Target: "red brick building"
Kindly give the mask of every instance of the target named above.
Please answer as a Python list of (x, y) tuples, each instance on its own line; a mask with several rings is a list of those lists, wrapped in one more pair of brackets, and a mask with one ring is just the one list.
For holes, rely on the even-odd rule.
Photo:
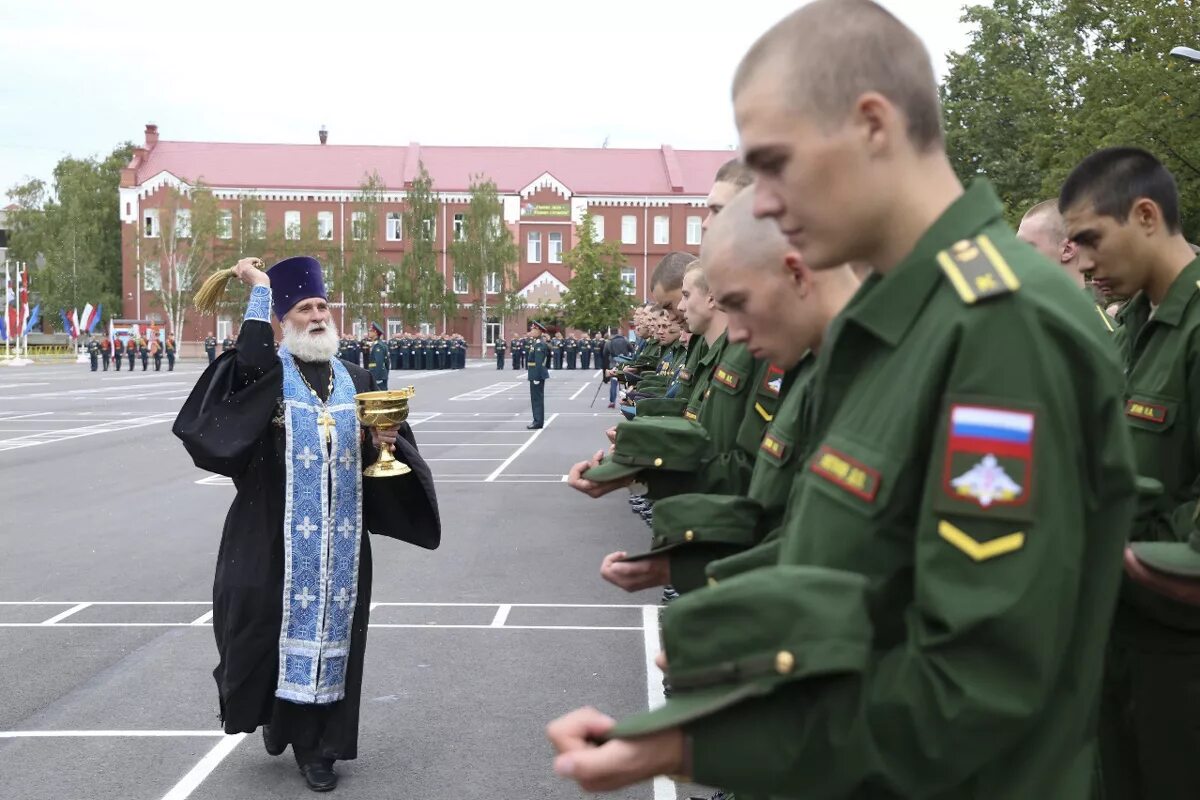
[[(346, 251), (351, 230), (351, 209), (365, 174), (377, 173), (385, 186), (379, 218), (370, 222), (378, 251), (388, 260), (400, 262), (407, 242), (399, 221), (406, 194), (423, 163), (430, 176), (440, 205), (436, 230), (438, 263), (444, 279), (453, 286), (455, 269), (447, 245), (452, 239), (456, 216), (465, 213), (471, 176), (481, 173), (495, 182), (503, 204), (503, 218), (519, 248), (518, 281), (528, 306), (557, 300), (570, 276), (561, 256), (576, 243), (575, 225), (587, 210), (595, 219), (599, 236), (619, 243), (626, 260), (625, 276), (633, 297), (648, 300), (650, 273), (660, 257), (673, 250), (698, 251), (706, 196), (716, 169), (733, 155), (728, 151), (678, 151), (667, 145), (654, 150), (559, 148), (389, 146), (246, 144), (160, 140), (156, 125), (146, 125), (144, 146), (137, 148), (121, 179), (120, 204), (123, 227), (123, 313), (126, 318), (165, 320), (140, 263), (144, 240), (156, 236), (158, 210), (164, 206), (168, 186), (184, 192), (200, 181), (209, 188), (236, 230), (241, 203), (251, 197), (264, 212), (267, 229), (308, 224), (315, 218), (326, 245)], [(463, 334), (479, 355), (480, 325), (465, 312), (432, 328)], [(213, 329), (212, 320), (191, 314), (179, 339), (194, 343)], [(508, 337), (525, 329), (525, 318), (493, 321), (488, 332), (489, 345), (496, 334)], [(239, 319), (218, 318), (217, 335), (235, 334)], [(399, 319), (388, 319), (389, 333), (398, 328)], [(458, 295), (464, 303), (476, 299), (464, 291)], [(344, 330), (352, 326), (338, 314), (338, 323)]]

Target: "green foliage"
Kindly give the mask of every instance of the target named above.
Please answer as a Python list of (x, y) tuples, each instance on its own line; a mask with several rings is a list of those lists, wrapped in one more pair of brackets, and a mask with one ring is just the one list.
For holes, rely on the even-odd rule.
[(32, 301), (43, 303), (43, 319), (56, 320), (59, 309), (80, 308), (87, 303), (103, 303), (107, 315), (119, 315), (121, 292), (121, 227), (118, 189), (121, 169), (127, 165), (132, 153), (132, 145), (124, 143), (103, 159), (63, 157), (54, 168), (52, 189), (38, 179), (11, 188), (7, 194), (16, 207), (8, 211), (9, 258), (29, 263)]
[(1179, 184), (1185, 233), (1193, 239), (1200, 235), (1200, 144), (1195, 135), (1195, 123), (1200, 113), (1200, 66), (1168, 57), (1169, 50), (1178, 44), (1196, 46), (1200, 31), (1200, 10), (1190, 1), (1147, 3), (1142, 0), (1114, 0), (1102, 4), (1086, 0), (995, 0), (991, 7), (967, 6), (963, 19), (976, 27), (964, 53), (951, 55), (950, 70), (942, 87), (948, 148), (954, 168), (965, 181), (984, 175), (995, 184), (1013, 223), (1035, 202), (1055, 197), (1064, 178), (1078, 161), (1097, 148), (1115, 145), (1141, 146), (1157, 155), (1174, 174)]
[[(449, 245), (456, 274), (464, 276), (468, 289), (477, 299), (469, 305), (472, 317), (478, 321), (486, 320), (488, 316), (510, 317), (515, 305), (518, 277), (516, 268), (519, 252), (507, 226), (503, 224), (502, 215), (503, 208), (495, 183), (481, 174), (471, 178), (469, 205), (464, 215), (461, 235)], [(499, 292), (488, 294), (489, 275), (491, 280), (499, 283)]]
[(383, 194), (386, 189), (378, 174), (374, 172), (364, 178), (356, 198), (351, 204), (351, 221), (344, 264), (327, 272), (332, 272), (330, 290), (345, 306), (343, 327), (349, 331), (351, 321), (376, 322), (383, 324), (382, 317), (390, 273), (394, 273), (395, 265), (385, 259), (379, 251)]
[(170, 331), (181, 332), (195, 292), (214, 265), (218, 227), (218, 205), (211, 192), (202, 184), (198, 184), (186, 195), (170, 186), (164, 189), (163, 203), (159, 207), (157, 237), (148, 237), (142, 229), (140, 270), (143, 275), (143, 288), (153, 288), (164, 313)]
[(615, 326), (628, 317), (632, 304), (632, 298), (621, 279), (621, 270), (626, 263), (616, 242), (597, 242), (592, 216), (585, 213), (576, 230), (578, 241), (572, 249), (564, 255), (564, 262), (573, 273), (561, 302), (561, 308), (568, 325), (585, 330), (597, 330)]
[(431, 177), (421, 162), (418, 175), (407, 192), (406, 208), (402, 216), (402, 232), (407, 245), (400, 272), (387, 295), (391, 304), (400, 309), (402, 318), (406, 327), (421, 322), (439, 322), (445, 316), (457, 311), (457, 299), (437, 266), (436, 231), (440, 206), (435, 196)]

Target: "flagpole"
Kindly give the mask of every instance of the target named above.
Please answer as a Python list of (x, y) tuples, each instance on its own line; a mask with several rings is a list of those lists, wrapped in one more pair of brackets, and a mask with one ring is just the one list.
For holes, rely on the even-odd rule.
[(5, 259), (4, 268), (5, 273), (4, 282), (5, 302), (3, 306), (3, 310), (5, 331), (5, 360), (9, 360), (10, 341), (12, 333), (9, 329), (8, 296), (8, 292), (10, 288), (10, 283), (9, 260)]

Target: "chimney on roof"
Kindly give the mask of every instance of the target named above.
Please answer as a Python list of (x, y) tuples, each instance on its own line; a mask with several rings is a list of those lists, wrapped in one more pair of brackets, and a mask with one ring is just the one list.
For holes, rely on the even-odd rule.
[(328, 133), (325, 125), (323, 124), (319, 131), (319, 140), (321, 145), (327, 144)]
[(151, 149), (157, 144), (159, 137), (157, 125), (152, 123), (146, 123), (144, 134), (145, 136), (145, 145), (146, 149)]

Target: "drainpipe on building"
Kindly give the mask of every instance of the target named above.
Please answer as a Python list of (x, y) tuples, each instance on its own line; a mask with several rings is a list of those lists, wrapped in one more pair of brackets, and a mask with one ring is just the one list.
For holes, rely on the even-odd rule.
[[(344, 243), (344, 229), (345, 225), (344, 212), (344, 199), (339, 202), (339, 234), (340, 268), (344, 274), (345, 268)], [(340, 328), (343, 336), (346, 335), (345, 318), (345, 313), (344, 290), (339, 292), (339, 300), (341, 307), (341, 321)], [(339, 286), (344, 279), (344, 275), (339, 277)]]
[[(444, 243), (448, 243), (448, 233), (446, 226), (447, 203), (443, 201), (442, 206), (443, 215), (441, 231), (443, 236), (442, 266), (444, 287), (447, 282), (448, 276), (448, 267), (447, 263), (448, 253), (448, 246)], [(447, 317), (444, 309), (442, 323), (442, 333), (444, 336), (447, 332)], [(455, 301), (456, 316), (458, 303), (456, 296)]]
[(643, 201), (643, 226), (641, 231), (643, 240), (643, 301), (648, 300), (647, 294), (652, 287), (647, 285), (649, 280), (648, 273), (648, 196), (644, 196)]

